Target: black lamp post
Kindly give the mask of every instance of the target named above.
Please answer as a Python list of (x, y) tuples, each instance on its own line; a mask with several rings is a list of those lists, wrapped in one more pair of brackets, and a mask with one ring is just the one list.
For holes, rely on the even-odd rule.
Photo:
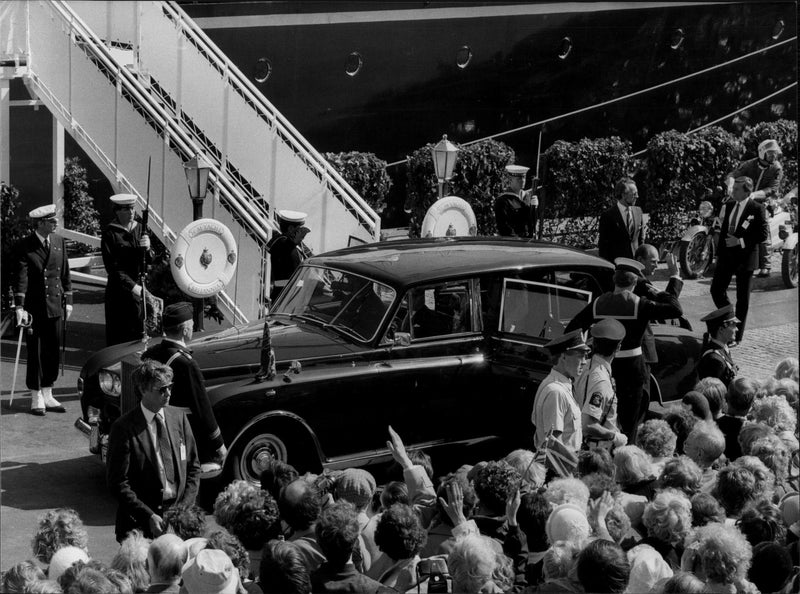
[(443, 198), (443, 185), (452, 178), (455, 164), (457, 159), (458, 148), (447, 140), (447, 135), (443, 135), (442, 140), (432, 148), (432, 156), (436, 175), (438, 182), (438, 197)]
[[(190, 197), (193, 204), (193, 221), (197, 221), (203, 217), (203, 203), (207, 192), (209, 175), (211, 167), (204, 157), (198, 153), (198, 154), (183, 165), (186, 177)], [(194, 328), (198, 333), (204, 330), (204, 299), (193, 299), (193, 312)]]

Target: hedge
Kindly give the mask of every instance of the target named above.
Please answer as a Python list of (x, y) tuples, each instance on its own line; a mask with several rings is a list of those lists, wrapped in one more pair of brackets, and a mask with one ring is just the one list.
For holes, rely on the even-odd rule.
[(0, 181), (0, 239), (2, 246), (2, 259), (0, 263), (0, 287), (2, 310), (5, 311), (13, 307), (13, 295), (10, 294), (12, 275), (15, 267), (13, 259), (13, 249), (16, 243), (29, 234), (31, 229), (25, 213), (21, 212), (21, 201), (19, 197), (19, 191), (14, 187)]
[(393, 182), (386, 171), (386, 161), (377, 158), (373, 153), (352, 152), (330, 153), (325, 153), (325, 158), (359, 195), (379, 214), (385, 209), (388, 194)]
[[(64, 197), (64, 228), (93, 236), (100, 236), (100, 230), (99, 215), (93, 204), (93, 199), (88, 193), (87, 172), (77, 157), (66, 159), (63, 179)], [(76, 242), (72, 247), (75, 252), (82, 253), (89, 253), (94, 250), (91, 246)]]

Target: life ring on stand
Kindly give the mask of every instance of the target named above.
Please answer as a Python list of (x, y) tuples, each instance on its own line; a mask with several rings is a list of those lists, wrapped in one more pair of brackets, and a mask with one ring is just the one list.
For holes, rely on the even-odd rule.
[(473, 236), (477, 235), (477, 224), (474, 212), (468, 202), (458, 196), (447, 196), (436, 201), (428, 210), (422, 222), (420, 233), (422, 237), (440, 237)]
[(198, 298), (210, 297), (220, 292), (231, 279), (235, 271), (238, 257), (237, 248), (232, 232), (222, 223), (214, 219), (205, 218), (190, 223), (179, 233), (171, 250), (170, 265), (174, 280), (179, 288), (187, 295)]

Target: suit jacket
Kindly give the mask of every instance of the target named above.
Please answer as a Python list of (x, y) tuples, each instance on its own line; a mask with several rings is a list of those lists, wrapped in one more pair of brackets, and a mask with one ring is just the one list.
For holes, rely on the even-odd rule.
[[(718, 255), (718, 267), (723, 266), (732, 267), (738, 270), (752, 271), (759, 267), (758, 252), (757, 246), (767, 239), (769, 234), (769, 226), (764, 205), (748, 198), (743, 207), (743, 211), (739, 216), (739, 220), (733, 233), (729, 233), (729, 220), (736, 202), (730, 201), (723, 206), (723, 214), (719, 240)], [(732, 236), (740, 239), (740, 245), (726, 247), (726, 239)]]
[(51, 233), (49, 237), (50, 249), (46, 250), (35, 232), (15, 245), (15, 258), (14, 293), (15, 305), (23, 307), (35, 316), (45, 316), (51, 318), (61, 318), (63, 311), (63, 303), (72, 304), (72, 291), (69, 267), (63, 237)]
[(643, 214), (641, 208), (637, 206), (631, 207), (634, 225), (633, 234), (629, 234), (626, 223), (616, 201), (612, 206), (600, 215), (599, 222), (599, 236), (598, 240), (599, 256), (612, 262), (619, 257), (634, 258), (635, 250), (645, 241), (645, 229), (643, 223)]
[[(119, 541), (133, 528), (141, 528), (147, 537), (153, 537), (149, 528), (149, 519), (154, 514), (163, 515), (163, 487), (159, 473), (154, 448), (141, 407), (137, 407), (122, 416), (112, 425), (108, 443), (107, 480), (110, 491), (119, 503), (116, 519), (115, 533)], [(176, 503), (194, 503), (198, 491), (200, 466), (194, 438), (185, 413), (168, 405), (164, 410), (167, 429), (171, 444), (171, 448), (178, 472), (176, 479), (177, 492)], [(182, 460), (181, 451), (185, 447), (185, 453)]]

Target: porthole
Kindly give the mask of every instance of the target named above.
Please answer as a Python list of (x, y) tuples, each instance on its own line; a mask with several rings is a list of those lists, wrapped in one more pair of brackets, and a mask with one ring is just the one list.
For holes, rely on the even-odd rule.
[(472, 59), (473, 55), (471, 50), (469, 46), (464, 45), (457, 51), (456, 58), (456, 63), (459, 69), (465, 69), (470, 63)]
[(272, 68), (270, 60), (266, 58), (261, 58), (257, 60), (254, 77), (257, 83), (265, 83), (271, 74)]
[(352, 52), (347, 58), (345, 64), (345, 71), (347, 75), (353, 77), (357, 75), (360, 71), (363, 65), (363, 59), (360, 53), (356, 52)]
[(675, 28), (671, 34), (670, 39), (670, 48), (674, 50), (678, 49), (680, 47), (684, 40), (685, 35), (683, 29), (679, 28)]
[(563, 60), (567, 58), (570, 53), (572, 49), (572, 41), (570, 37), (564, 37), (561, 41), (559, 45), (558, 54), (559, 59)]
[(773, 28), (772, 37), (773, 40), (778, 40), (784, 32), (785, 27), (785, 23), (783, 19), (779, 19), (775, 24)]

